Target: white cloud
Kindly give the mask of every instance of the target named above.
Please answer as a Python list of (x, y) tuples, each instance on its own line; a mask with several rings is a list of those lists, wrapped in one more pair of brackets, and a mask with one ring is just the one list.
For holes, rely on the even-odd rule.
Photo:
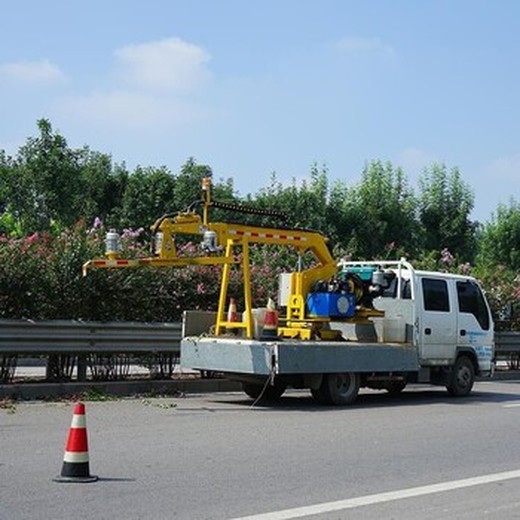
[(11, 82), (29, 84), (52, 84), (65, 81), (67, 78), (58, 66), (45, 59), (37, 61), (23, 61), (11, 63), (0, 64), (0, 78)]
[(154, 96), (144, 93), (130, 91), (114, 90), (109, 92), (95, 92), (88, 95), (69, 98), (63, 101), (57, 109), (61, 116), (80, 120), (90, 124), (106, 127), (117, 128), (121, 131), (147, 128), (166, 127), (173, 127), (201, 122), (208, 117), (207, 112), (199, 106), (169, 97)]
[(352, 53), (372, 53), (384, 55), (389, 57), (395, 55), (395, 49), (390, 45), (385, 43), (379, 38), (345, 37), (336, 42), (336, 47), (342, 51)]
[(121, 78), (133, 85), (151, 89), (172, 90), (178, 92), (188, 91), (203, 84), (210, 76), (207, 66), (210, 56), (205, 50), (196, 45), (186, 42), (179, 38), (170, 38), (159, 41), (130, 45), (117, 49), (114, 54), (118, 62), (119, 74)]
[(95, 128), (116, 130), (121, 133), (145, 129), (157, 130), (185, 128), (207, 122), (215, 115), (215, 111), (208, 109), (206, 105), (200, 102), (195, 90), (203, 85), (211, 77), (207, 64), (210, 55), (199, 47), (177, 38), (169, 38), (163, 40), (121, 47), (114, 52), (115, 64), (112, 86), (105, 89), (98, 89), (62, 99), (54, 106), (56, 113), (70, 121), (77, 121)]
[(486, 174), (492, 179), (497, 180), (508, 181), (516, 185), (516, 192), (520, 191), (520, 152), (512, 155), (499, 158), (491, 162), (485, 169)]

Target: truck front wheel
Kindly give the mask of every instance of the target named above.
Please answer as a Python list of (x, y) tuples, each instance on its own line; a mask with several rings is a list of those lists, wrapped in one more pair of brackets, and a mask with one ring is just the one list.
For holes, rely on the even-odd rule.
[(349, 405), (354, 402), (358, 395), (360, 384), (360, 379), (359, 374), (351, 372), (346, 373), (332, 374), (324, 375), (322, 383), (319, 389), (311, 391), (314, 399), (321, 404), (331, 404), (339, 406)]
[(469, 357), (463, 355), (458, 357), (452, 368), (447, 385), (446, 386), (449, 394), (453, 396), (460, 397), (466, 396), (471, 392), (475, 378), (475, 369), (473, 363)]

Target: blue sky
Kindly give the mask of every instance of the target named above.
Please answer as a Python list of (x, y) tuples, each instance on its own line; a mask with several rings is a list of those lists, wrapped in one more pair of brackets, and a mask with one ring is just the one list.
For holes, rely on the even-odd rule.
[(29, 135), (36, 135), (36, 119), (46, 116), (74, 148), (86, 145), (130, 166), (168, 166), (174, 173), (191, 155), (201, 164), (210, 164), (217, 178), (231, 178), (242, 196), (268, 185), (272, 171), (284, 182), (305, 178), (314, 162), (328, 166), (331, 181), (339, 179), (350, 185), (358, 182), (365, 162), (378, 158), (402, 167), (414, 186), (422, 169), (436, 161), (459, 167), (464, 179), (475, 191), (474, 219), (488, 220), (498, 203), (520, 198), (520, 1), (428, 0), (357, 1), (341, 0), (149, 0), (145, 1), (3, 0), (0, 39), (0, 147), (13, 155)]

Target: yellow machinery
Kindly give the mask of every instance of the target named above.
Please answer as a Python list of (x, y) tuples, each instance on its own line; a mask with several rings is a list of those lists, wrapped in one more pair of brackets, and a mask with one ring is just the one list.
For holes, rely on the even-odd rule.
[[(93, 259), (85, 263), (83, 267), (84, 276), (91, 268), (184, 267), (190, 265), (223, 265), (221, 286), (214, 334), (221, 335), (228, 329), (245, 329), (245, 335), (249, 338), (253, 338), (254, 323), (253, 325), (249, 249), (249, 244), (269, 244), (295, 247), (299, 254), (311, 252), (316, 262), (311, 268), (290, 274), (290, 292), (284, 326), (279, 327), (278, 332), (283, 337), (309, 339), (328, 322), (328, 318), (309, 318), (306, 314), (306, 297), (313, 283), (319, 280), (327, 280), (334, 276), (337, 270), (337, 265), (327, 246), (327, 238), (317, 232), (304, 230), (273, 228), (209, 221), (209, 210), (213, 203), (211, 197), (211, 183), (209, 177), (202, 180), (202, 195), (203, 211), (202, 217), (193, 210), (181, 213), (172, 218), (164, 217), (156, 221), (151, 228), (155, 242), (155, 254), (151, 257), (132, 259), (123, 259), (119, 257), (118, 246), (118, 233), (108, 232), (106, 242), (107, 249), (106, 258)], [(243, 275), (243, 284), (245, 308), (245, 321), (228, 322), (226, 316), (226, 304), (231, 265), (240, 263)], [(178, 256), (175, 239), (176, 235), (201, 235), (204, 255), (195, 257)], [(239, 249), (242, 254), (241, 262), (236, 255)]]

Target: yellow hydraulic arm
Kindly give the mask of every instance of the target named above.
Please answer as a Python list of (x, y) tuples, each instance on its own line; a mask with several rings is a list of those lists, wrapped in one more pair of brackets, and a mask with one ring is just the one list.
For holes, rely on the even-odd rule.
[[(123, 259), (119, 257), (116, 243), (117, 233), (107, 236), (107, 258), (92, 259), (83, 265), (84, 275), (91, 268), (178, 267), (191, 265), (223, 265), (222, 277), (215, 331), (216, 336), (228, 329), (244, 328), (248, 338), (253, 338), (253, 327), (249, 248), (249, 244), (269, 244), (294, 247), (300, 255), (306, 252), (312, 253), (315, 259), (315, 266), (291, 274), (290, 295), (287, 308), (287, 320), (286, 327), (279, 329), (288, 337), (310, 338), (311, 321), (306, 318), (305, 304), (306, 296), (314, 281), (330, 279), (336, 272), (337, 266), (327, 246), (327, 238), (317, 232), (303, 230), (260, 227), (231, 223), (209, 222), (209, 209), (212, 205), (210, 189), (210, 179), (203, 179), (202, 191), (203, 217), (192, 211), (181, 213), (172, 218), (164, 217), (155, 222), (151, 229), (155, 236), (155, 254), (151, 257), (132, 259)], [(231, 265), (240, 263), (236, 256), (237, 249), (241, 249), (245, 311), (245, 320), (241, 322), (226, 322), (226, 304)], [(202, 235), (202, 245), (206, 255), (195, 257), (178, 256), (175, 240), (175, 235)]]

